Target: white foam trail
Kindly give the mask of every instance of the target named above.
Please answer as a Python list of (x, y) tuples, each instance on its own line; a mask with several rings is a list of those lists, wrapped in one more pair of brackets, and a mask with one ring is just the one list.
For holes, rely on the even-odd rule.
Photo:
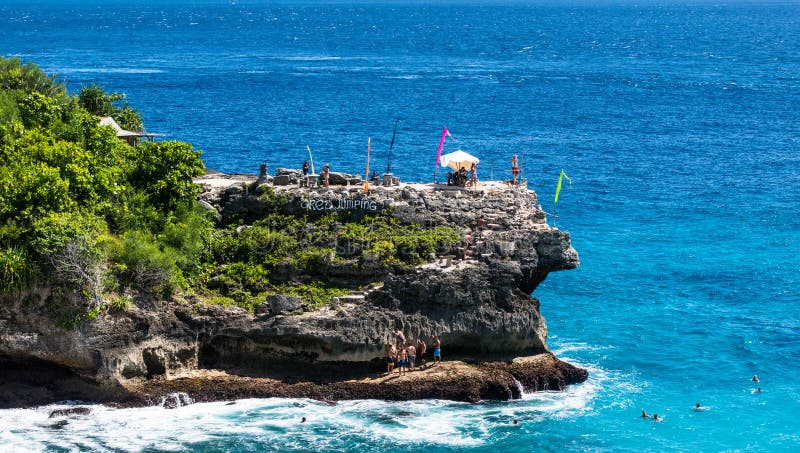
[(291, 61), (327, 61), (342, 60), (342, 57), (336, 56), (329, 56), (321, 55), (315, 56), (291, 56), (281, 57), (280, 59)]

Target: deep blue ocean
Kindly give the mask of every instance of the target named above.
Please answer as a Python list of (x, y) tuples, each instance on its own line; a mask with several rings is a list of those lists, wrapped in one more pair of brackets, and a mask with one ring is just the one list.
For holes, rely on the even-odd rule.
[[(550, 211), (557, 176), (562, 168), (574, 183), (561, 191), (558, 227), (569, 231), (582, 260), (578, 270), (552, 274), (536, 293), (550, 330), (549, 345), (558, 355), (591, 370), (590, 380), (560, 393), (531, 394), (521, 401), (466, 404), (437, 401), (394, 403), (358, 400), (332, 407), (305, 400), (249, 400), (233, 406), (198, 404), (171, 411), (159, 408), (120, 410), (97, 407), (94, 415), (56, 428), (47, 420), (48, 408), (0, 411), (0, 450), (225, 451), (800, 451), (800, 4), (795, 2), (492, 2), (430, 2), (76, 1), (5, 1), (0, 6), (0, 56), (19, 56), (63, 77), (72, 93), (93, 82), (126, 94), (131, 105), (142, 113), (148, 130), (195, 144), (210, 169), (255, 173), (259, 165), (299, 167), (311, 146), (316, 164), (330, 163), (334, 170), (363, 174), (367, 137), (372, 137), (372, 166), (383, 171), (395, 118), (400, 118), (390, 169), (406, 181), (431, 181), (440, 132), (445, 124), (457, 142), (447, 141), (444, 152), (463, 149), (482, 158), (481, 178), (508, 179), (511, 154), (518, 153), (524, 177)], [(642, 408), (665, 417), (662, 423), (638, 418)], [(693, 412), (697, 401), (709, 409)]]

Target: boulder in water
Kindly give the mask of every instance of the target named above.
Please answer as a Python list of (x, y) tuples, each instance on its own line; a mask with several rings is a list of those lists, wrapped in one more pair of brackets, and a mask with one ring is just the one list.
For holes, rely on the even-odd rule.
[(54, 410), (50, 413), (49, 418), (61, 417), (64, 416), (68, 417), (70, 416), (85, 415), (89, 415), (91, 412), (91, 408), (83, 406), (73, 407)]

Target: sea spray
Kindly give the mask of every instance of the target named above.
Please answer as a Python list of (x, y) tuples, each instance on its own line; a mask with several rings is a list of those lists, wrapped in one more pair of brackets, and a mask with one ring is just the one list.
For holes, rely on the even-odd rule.
[(160, 399), (159, 405), (167, 409), (173, 409), (190, 405), (194, 403), (194, 401), (187, 393), (183, 392), (176, 392), (165, 396)]
[(512, 379), (518, 391), (519, 397), (521, 399), (524, 394), (524, 388), (522, 384), (519, 380), (512, 376)]

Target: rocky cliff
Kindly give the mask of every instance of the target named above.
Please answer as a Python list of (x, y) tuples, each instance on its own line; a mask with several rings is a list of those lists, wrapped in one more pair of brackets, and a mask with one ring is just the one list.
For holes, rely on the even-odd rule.
[[(491, 182), (471, 190), (452, 190), (418, 183), (373, 188), (367, 193), (343, 177), (344, 185), (327, 188), (300, 188), (295, 185), (256, 184), (255, 177), (215, 175), (196, 180), (204, 189), (199, 202), (214, 213), (219, 224), (247, 224), (270, 212), (306, 216), (310, 221), (331, 212), (345, 212), (353, 216), (383, 215), (427, 228), (444, 225), (458, 228), (463, 240), (455, 246), (421, 258), (419, 266), (370, 266), (369, 260), (356, 267), (341, 268), (332, 260), (313, 271), (332, 281), (346, 281), (351, 295), (333, 299), (330, 304), (313, 310), (296, 298), (272, 295), (252, 314), (242, 309), (213, 306), (191, 298), (179, 301), (141, 300), (124, 312), (107, 312), (71, 331), (60, 327), (51, 314), (53, 295), (50, 288), (32, 290), (0, 301), (0, 361), (7, 371), (0, 379), (0, 406), (35, 404), (63, 398), (140, 403), (160, 391), (190, 389), (202, 400), (238, 396), (299, 396), (343, 398), (385, 397), (398, 394), (408, 398), (443, 397), (466, 400), (519, 397), (517, 381), (526, 389), (557, 388), (586, 379), (586, 372), (552, 358), (546, 346), (547, 329), (536, 299), (529, 295), (551, 272), (576, 268), (579, 260), (567, 233), (548, 227), (533, 191)], [(437, 383), (413, 392), (389, 392), (383, 383), (368, 379), (382, 368), (383, 349), (395, 327), (402, 329), (408, 339), (441, 337), (445, 359), (458, 359), (481, 371), (458, 377), (472, 380), (466, 386), (445, 373), (430, 381)], [(188, 373), (212, 369), (225, 371), (226, 379), (178, 379)], [(537, 355), (548, 358), (529, 363), (512, 358)]]

